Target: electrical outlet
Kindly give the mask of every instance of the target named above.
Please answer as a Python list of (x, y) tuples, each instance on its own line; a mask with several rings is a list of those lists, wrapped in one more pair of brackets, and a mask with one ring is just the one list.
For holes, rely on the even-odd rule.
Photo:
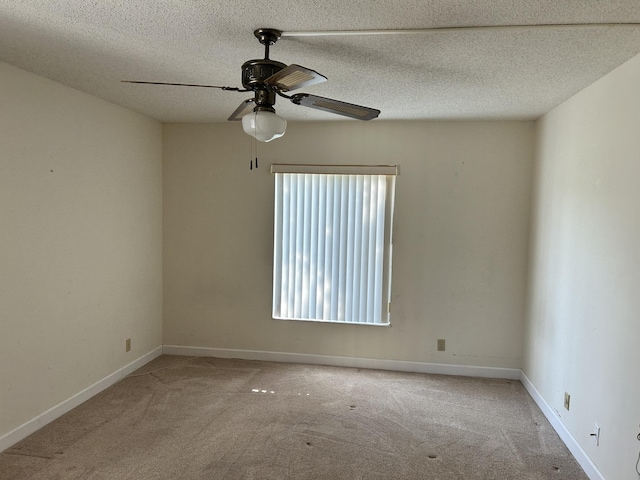
[(445, 339), (438, 339), (437, 342), (437, 351), (445, 351)]
[(127, 338), (125, 342), (125, 351), (127, 352), (131, 351), (131, 339), (129, 338)]
[(570, 394), (567, 392), (565, 392), (564, 397), (564, 407), (568, 412), (570, 408)]

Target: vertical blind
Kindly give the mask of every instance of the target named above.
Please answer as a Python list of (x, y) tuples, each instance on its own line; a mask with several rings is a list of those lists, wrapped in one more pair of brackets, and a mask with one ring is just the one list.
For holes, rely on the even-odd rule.
[(390, 233), (394, 179), (394, 175), (362, 174), (275, 173), (274, 255), (273, 318), (371, 324), (389, 324), (388, 312), (390, 269)]

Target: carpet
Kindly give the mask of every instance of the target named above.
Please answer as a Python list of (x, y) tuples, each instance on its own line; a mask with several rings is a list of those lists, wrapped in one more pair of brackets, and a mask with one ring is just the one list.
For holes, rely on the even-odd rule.
[(442, 480), (479, 479), (545, 480), (549, 479), (588, 480), (583, 471), (519, 381), (200, 357), (162, 356), (0, 454), (0, 478), (4, 480), (85, 479), (244, 479), (419, 479)]

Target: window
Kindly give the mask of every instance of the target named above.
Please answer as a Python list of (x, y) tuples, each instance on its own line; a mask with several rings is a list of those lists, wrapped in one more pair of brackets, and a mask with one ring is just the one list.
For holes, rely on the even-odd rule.
[(391, 272), (391, 239), (396, 167), (383, 167), (272, 165), (275, 181), (273, 302), (273, 319), (299, 320), (380, 325), (389, 325), (389, 315)]

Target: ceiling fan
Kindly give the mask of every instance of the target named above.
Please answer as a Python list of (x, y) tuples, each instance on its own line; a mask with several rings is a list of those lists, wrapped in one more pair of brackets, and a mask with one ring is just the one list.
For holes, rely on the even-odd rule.
[(242, 92), (253, 92), (254, 97), (243, 101), (227, 120), (232, 121), (242, 121), (244, 132), (263, 142), (268, 142), (284, 135), (286, 128), (286, 120), (275, 114), (276, 95), (289, 99), (292, 103), (360, 120), (370, 120), (379, 116), (380, 110), (304, 93), (297, 93), (291, 96), (284, 93), (326, 81), (326, 77), (315, 71), (296, 64), (287, 65), (269, 58), (269, 49), (282, 35), (281, 31), (268, 28), (261, 28), (254, 31), (254, 35), (265, 48), (264, 59), (247, 60), (242, 66), (242, 84), (244, 88), (208, 85), (156, 82), (124, 80), (125, 83), (185, 86), (222, 89), (222, 90)]
[(208, 85), (122, 80), (126, 83), (183, 86), (211, 88), (240, 92), (253, 92), (253, 97), (243, 101), (227, 120), (232, 121), (242, 121), (244, 131), (260, 141), (268, 142), (284, 135), (286, 127), (286, 120), (276, 114), (274, 107), (277, 95), (289, 99), (292, 103), (360, 120), (370, 120), (379, 116), (380, 110), (304, 93), (288, 95), (287, 92), (326, 81), (326, 77), (311, 69), (295, 64), (287, 65), (269, 58), (269, 48), (282, 37), (339, 36), (364, 35), (401, 35), (434, 34), (480, 31), (517, 31), (533, 29), (566, 30), (572, 29), (640, 27), (638, 21), (624, 23), (581, 23), (549, 24), (495, 25), (477, 26), (437, 27), (397, 30), (308, 31), (286, 32), (269, 28), (261, 28), (254, 31), (254, 35), (265, 48), (264, 59), (247, 60), (242, 66), (242, 84), (244, 88)]

